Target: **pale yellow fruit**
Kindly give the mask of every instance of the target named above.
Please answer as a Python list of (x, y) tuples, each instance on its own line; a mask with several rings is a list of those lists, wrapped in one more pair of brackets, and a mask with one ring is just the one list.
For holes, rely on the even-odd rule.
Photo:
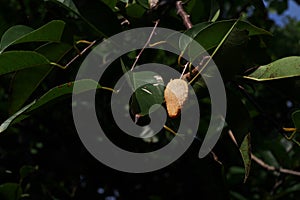
[(165, 101), (166, 101), (167, 110), (169, 117), (173, 118), (177, 117), (180, 113), (183, 106), (188, 97), (188, 83), (185, 81), (181, 79), (176, 79), (172, 80), (168, 83), (164, 92)]

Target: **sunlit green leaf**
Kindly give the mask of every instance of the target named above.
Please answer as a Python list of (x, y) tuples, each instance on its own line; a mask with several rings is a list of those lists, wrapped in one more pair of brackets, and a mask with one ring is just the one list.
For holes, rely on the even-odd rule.
[(218, 2), (215, 0), (211, 0), (210, 15), (209, 19), (211, 19), (208, 21), (215, 22), (217, 20), (220, 14), (220, 8)]
[(220, 14), (220, 9), (218, 9), (215, 14), (211, 20), (211, 22), (213, 22), (217, 21), (218, 18)]
[(300, 57), (298, 56), (290, 56), (292, 57), (288, 57), (277, 60), (269, 64), (261, 66), (256, 70), (252, 73), (247, 76), (243, 76), (245, 78), (257, 81), (266, 81), (280, 79), (287, 78), (296, 77), (300, 76)]
[(248, 177), (250, 172), (251, 162), (251, 148), (250, 137), (250, 133), (248, 133), (244, 139), (239, 149), (243, 160), (245, 171), (244, 181), (245, 183)]

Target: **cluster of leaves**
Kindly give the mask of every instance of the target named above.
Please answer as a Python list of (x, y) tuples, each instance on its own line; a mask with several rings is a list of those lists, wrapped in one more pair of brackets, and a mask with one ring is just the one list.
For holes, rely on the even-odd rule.
[[(0, 17), (1, 22), (0, 63), (1, 84), (7, 87), (0, 88), (1, 113), (0, 140), (0, 195), (1, 199), (46, 199), (119, 198), (137, 198), (160, 199), (176, 197), (183, 199), (195, 195), (217, 199), (246, 199), (245, 196), (251, 195), (251, 199), (272, 198), (283, 198), (297, 199), (300, 189), (297, 178), (275, 172), (266, 172), (254, 163), (251, 171), (251, 143), (255, 155), (259, 156), (267, 163), (278, 168), (300, 169), (299, 150), (297, 133), (300, 129), (299, 116), (300, 99), (297, 93), (299, 89), (300, 64), (299, 50), (279, 56), (277, 51), (282, 51), (284, 45), (280, 42), (270, 49), (265, 40), (271, 40), (271, 33), (252, 24), (244, 17), (240, 21), (224, 19), (235, 17), (253, 6), (255, 10), (249, 20), (266, 28), (270, 27), (260, 19), (267, 11), (262, 1), (258, 0), (251, 3), (244, 1), (235, 1), (231, 3), (191, 0), (186, 2), (184, 8), (190, 16), (193, 27), (187, 31), (180, 17), (176, 15), (175, 1), (162, 1), (152, 8), (147, 0), (94, 0), (85, 2), (78, 0), (55, 0), (41, 1), (37, 3), (28, 0), (23, 3), (16, 1), (6, 2), (9, 9), (11, 5), (16, 14), (20, 8), (23, 17), (13, 22), (7, 19), (8, 13)], [(100, 41), (124, 30), (137, 27), (153, 26), (153, 21), (160, 18), (160, 26), (183, 32), (199, 43), (211, 54), (223, 77), (227, 94), (227, 106), (226, 127), (214, 151), (223, 164), (219, 165), (211, 155), (200, 161), (196, 153), (200, 145), (196, 141), (185, 155), (176, 163), (167, 168), (154, 173), (139, 176), (124, 174), (111, 170), (94, 160), (86, 151), (77, 137), (71, 118), (70, 101), (57, 101), (72, 94), (75, 74), (84, 56), (70, 62), (81, 50), (92, 44), (94, 40)], [(115, 125), (108, 109), (111, 92), (101, 90), (97, 95), (98, 115), (107, 130), (112, 134), (108, 136), (118, 145), (136, 151), (156, 149), (172, 139), (172, 132), (165, 129), (157, 140), (145, 141), (125, 137)], [(159, 87), (146, 88), (152, 95), (147, 94), (138, 89), (131, 105), (133, 114), (146, 115), (151, 105), (158, 103), (163, 104), (163, 88)], [(137, 52), (131, 52), (112, 65), (100, 81), (99, 89), (104, 89), (100, 85), (112, 87), (119, 77), (134, 63)], [(203, 80), (199, 77), (192, 85), (198, 97), (202, 116), (198, 136), (202, 139), (208, 125), (210, 110), (209, 95)], [(177, 62), (178, 56), (162, 51), (154, 51), (145, 49), (138, 63), (163, 63), (182, 71)], [(153, 78), (153, 73), (137, 73), (133, 74), (133, 83), (139, 86), (141, 82), (162, 84)], [(87, 92), (94, 84), (93, 80), (82, 80), (78, 82), (82, 87), (78, 93)], [(182, 39), (177, 42), (182, 51), (188, 51), (190, 42)], [(175, 130), (180, 122), (176, 120), (168, 120), (168, 126)], [(231, 140), (227, 133), (230, 129), (234, 133), (239, 149)], [(202, 189), (191, 185), (191, 179), (196, 177)], [(274, 60), (280, 57), (294, 55), (273, 61), (266, 51), (271, 51)], [(27, 24), (9, 27), (9, 23)], [(293, 130), (292, 137), (284, 130)], [(242, 184), (244, 176), (247, 182)], [(285, 35), (291, 40), (293, 36)], [(32, 19), (38, 14), (37, 20)]]

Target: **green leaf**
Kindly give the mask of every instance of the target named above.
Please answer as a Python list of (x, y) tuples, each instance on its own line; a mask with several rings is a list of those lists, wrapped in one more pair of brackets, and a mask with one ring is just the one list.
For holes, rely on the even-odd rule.
[(146, 9), (140, 5), (138, 4), (132, 4), (126, 7), (126, 12), (128, 16), (135, 18), (141, 18), (144, 14), (146, 11)]
[(210, 15), (209, 19), (211, 19), (208, 21), (215, 22), (217, 20), (220, 14), (220, 8), (218, 2), (215, 0), (211, 0)]
[[(201, 54), (216, 47), (220, 44), (227, 33), (236, 21), (237, 20), (223, 20), (225, 21), (220, 21), (212, 23), (210, 22), (203, 22), (195, 25), (184, 33), (192, 38), (181, 37), (179, 41), (179, 47), (181, 51), (188, 51), (188, 54), (191, 59), (192, 60)], [(243, 39), (243, 42), (248, 39), (249, 36), (260, 35), (271, 35), (270, 33), (249, 23), (241, 20), (237, 22), (235, 27), (227, 39), (224, 43), (228, 46), (230, 42)], [(195, 49), (191, 42), (193, 39), (199, 43), (203, 47), (203, 51), (195, 53), (194, 49)], [(244, 33), (248, 33), (247, 34), (245, 38)], [(234, 43), (230, 45), (235, 45)]]
[(4, 51), (5, 47), (6, 48), (16, 40), (29, 33), (33, 31), (34, 29), (30, 27), (22, 25), (17, 25), (10, 28), (2, 35), (0, 45), (0, 52)]
[(209, 1), (208, 1), (190, 0), (186, 2), (188, 3), (184, 5), (184, 7), (188, 15), (189, 13), (191, 21), (194, 24), (196, 24), (200, 22), (200, 21), (204, 21), (208, 19), (211, 6), (211, 2)]
[(250, 133), (248, 133), (245, 137), (239, 149), (240, 152), (243, 160), (245, 171), (244, 181), (245, 183), (248, 177), (250, 172), (251, 162), (251, 148), (250, 137)]
[(51, 63), (47, 58), (40, 54), (36, 52), (32, 51), (8, 51), (10, 52), (5, 52), (1, 54), (0, 55), (0, 75), (1, 75), (17, 71), (28, 68), (41, 66), (50, 65)]
[[(97, 86), (97, 90), (98, 89), (102, 88), (97, 82), (90, 79), (83, 79), (76, 82), (71, 82), (60, 85), (50, 90), (36, 101), (36, 103), (31, 106), (27, 111), (28, 112), (30, 112), (41, 107), (42, 106), (47, 104), (52, 101), (56, 100), (61, 97), (65, 95), (72, 94), (72, 93), (77, 94), (88, 91), (94, 88), (95, 84), (99, 85)], [(78, 84), (77, 88), (78, 90), (77, 91), (73, 91), (73, 87), (75, 83)]]
[(118, 1), (119, 0), (102, 0), (104, 3), (112, 9), (114, 9), (115, 8)]
[(0, 133), (1, 133), (7, 129), (13, 121), (14, 120), (20, 115), (23, 113), (33, 105), (35, 104), (35, 101), (33, 101), (33, 102), (27, 105), (14, 114), (1, 124), (0, 129)]
[(230, 194), (231, 198), (229, 199), (236, 200), (246, 200), (248, 199), (241, 194), (237, 192), (231, 191), (230, 190)]
[(185, 51), (185, 50), (187, 47), (197, 35), (200, 32), (210, 24), (209, 22), (203, 22), (195, 25), (190, 29), (189, 29), (183, 33), (191, 38), (189, 38), (181, 36), (179, 40), (179, 47), (181, 51)]
[(219, 17), (220, 13), (220, 9), (218, 9), (213, 17), (212, 16), (211, 22), (213, 22), (217, 21), (217, 20)]
[(299, 130), (300, 132), (300, 110), (298, 110), (292, 113), (292, 118), (294, 125), (298, 132)]
[(16, 183), (7, 183), (0, 185), (0, 199), (7, 200), (16, 200), (20, 199), (22, 194), (22, 190), (20, 185)]
[(80, 2), (80, 6), (78, 6), (80, 1), (76, 0), (73, 2), (76, 4), (80, 14), (81, 18), (101, 36), (108, 37), (118, 33), (121, 32), (121, 26), (114, 12), (104, 3), (98, 0), (91, 0), (87, 1), (84, 3)]
[(243, 77), (245, 78), (257, 81), (266, 81), (279, 79), (295, 77), (300, 76), (300, 56), (290, 56), (292, 57), (288, 57), (277, 60), (269, 64), (261, 66), (259, 68), (249, 75)]
[(137, 0), (138, 3), (145, 8), (148, 9), (150, 8), (149, 1), (147, 0)]
[(8, 47), (12, 45), (17, 44), (29, 42), (59, 42), (63, 33), (65, 25), (65, 22), (64, 22), (60, 20), (55, 20), (46, 24), (38, 29), (34, 30), (28, 27), (20, 25), (14, 26), (7, 30), (3, 35), (1, 39), (0, 48), (0, 53), (1, 53)]
[[(56, 0), (59, 2), (69, 8), (75, 13), (79, 14), (79, 12), (76, 6), (72, 0)], [(113, 0), (109, 1), (112, 2), (113, 2)]]
[[(148, 71), (145, 71), (141, 72), (136, 72), (132, 73), (133, 86), (135, 91), (135, 95), (137, 103), (138, 103), (140, 112), (138, 114), (143, 115), (141, 116), (147, 115), (149, 114), (149, 110), (153, 105), (158, 104), (162, 104), (164, 100), (164, 85), (163, 80), (161, 76), (154, 72)], [(150, 110), (152, 111), (156, 110), (154, 109), (155, 110)]]
[(28, 117), (29, 113), (30, 113), (40, 108), (45, 105), (55, 101), (62, 97), (66, 95), (71, 95), (72, 93), (77, 94), (94, 89), (95, 84), (98, 84), (97, 89), (98, 89), (102, 88), (98, 83), (92, 80), (88, 79), (84, 79), (76, 82), (76, 84), (78, 84), (77, 88), (78, 90), (77, 91), (73, 91), (73, 87), (75, 82), (71, 82), (63, 84), (53, 88), (43, 95), (43, 96), (29, 104), (24, 107), (1, 124), (0, 129), (0, 133), (4, 131), (12, 124), (20, 121)]
[(24, 165), (26, 166), (22, 166), (19, 172), (20, 176), (21, 181), (22, 180), (28, 176), (30, 174), (36, 171), (38, 169), (37, 165), (36, 167), (28, 165)]
[[(53, 67), (48, 64), (38, 67), (32, 67), (27, 69), (21, 70), (16, 72), (12, 81), (11, 86), (12, 90), (10, 100), (11, 98), (10, 105), (10, 114), (14, 113), (22, 107), (26, 101), (40, 84), (53, 68)], [(39, 47), (36, 51), (42, 54), (50, 60), (57, 63), (63, 56), (73, 48), (71, 45), (63, 43), (50, 43)]]
[(261, 155), (262, 160), (266, 161), (264, 162), (266, 163), (277, 168), (281, 167), (280, 166), (279, 162), (278, 161), (274, 155), (270, 150), (265, 150), (260, 152), (259, 153), (260, 157)]
[[(223, 20), (225, 21), (220, 21), (212, 23), (208, 25), (199, 32), (194, 38), (204, 49), (209, 50), (217, 46), (222, 40), (226, 34), (228, 30), (232, 27), (236, 20)], [(249, 32), (249, 36), (260, 35), (270, 35), (272, 34), (268, 32), (249, 23), (245, 21), (240, 20), (237, 24), (235, 28), (239, 30), (246, 30)]]
[[(291, 186), (288, 187), (278, 194), (273, 197), (276, 197), (276, 199), (281, 199), (279, 198), (283, 199), (284, 197), (285, 196), (291, 193), (294, 193), (295, 194), (300, 191), (300, 183), (296, 183), (298, 184), (295, 184)], [(285, 199), (287, 199), (286, 197)]]
[(112, 9), (114, 9), (116, 6), (118, 2), (118, 0), (101, 0)]
[(109, 6), (99, 0), (95, 0), (83, 1), (73, 0), (74, 3), (70, 4), (66, 3), (66, 1), (62, 0), (46, 0), (48, 1), (57, 4), (72, 13), (76, 15), (83, 21), (98, 35), (107, 38), (110, 36), (121, 32), (121, 26), (115, 14)]

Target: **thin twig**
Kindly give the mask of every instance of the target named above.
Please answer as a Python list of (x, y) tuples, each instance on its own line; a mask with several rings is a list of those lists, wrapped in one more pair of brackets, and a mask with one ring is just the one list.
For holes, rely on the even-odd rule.
[[(81, 56), (96, 43), (96, 40), (92, 41), (94, 42), (90, 42), (83, 40), (78, 42), (79, 43), (84, 43), (89, 44), (86, 48), (81, 51), (77, 53), (77, 55), (73, 58), (64, 66), (63, 66), (59, 64), (54, 62), (50, 62), (51, 65), (58, 67), (62, 69), (65, 69), (74, 62), (77, 58)], [(77, 51), (76, 47), (75, 48)]]
[[(209, 153), (213, 156), (211, 157), (215, 160), (213, 161), (216, 161), (218, 164), (223, 165), (223, 164), (219, 159), (216, 153), (214, 153), (214, 152), (211, 148)], [(193, 137), (197, 140), (196, 141), (203, 143), (203, 140), (201, 139), (197, 136)]]
[(263, 161), (254, 155), (252, 153), (251, 156), (252, 160), (253, 160), (262, 167), (270, 171), (278, 171), (282, 173), (298, 176), (300, 176), (300, 172), (299, 171), (289, 170), (291, 169), (279, 168), (279, 169), (273, 166), (267, 164)]
[(180, 15), (183, 21), (183, 23), (187, 29), (188, 29), (192, 28), (192, 24), (189, 18), (190, 17), (185, 11), (183, 8), (182, 3), (183, 5), (182, 1), (176, 1), (176, 5), (177, 13), (178, 14)]
[(131, 68), (131, 72), (133, 70), (137, 63), (140, 57), (145, 49), (149, 44), (151, 40), (151, 39), (153, 36), (156, 28), (159, 22), (159, 21), (158, 19), (155, 23), (155, 24), (151, 33), (147, 41), (137, 56)]
[(96, 40), (95, 40), (92, 42), (78, 54), (71, 60), (66, 64), (64, 69), (65, 69), (71, 64), (79, 57), (92, 47), (96, 42)]
[[(298, 176), (300, 176), (300, 172), (298, 171), (296, 171), (288, 169), (282, 168), (277, 168), (273, 166), (267, 164), (262, 160), (257, 157), (253, 154), (251, 152), (251, 159), (257, 163), (259, 165), (269, 171), (277, 171), (281, 173), (293, 175)], [(236, 146), (238, 147), (237, 141), (236, 140), (231, 130), (229, 130), (228, 133), (230, 137)]]

